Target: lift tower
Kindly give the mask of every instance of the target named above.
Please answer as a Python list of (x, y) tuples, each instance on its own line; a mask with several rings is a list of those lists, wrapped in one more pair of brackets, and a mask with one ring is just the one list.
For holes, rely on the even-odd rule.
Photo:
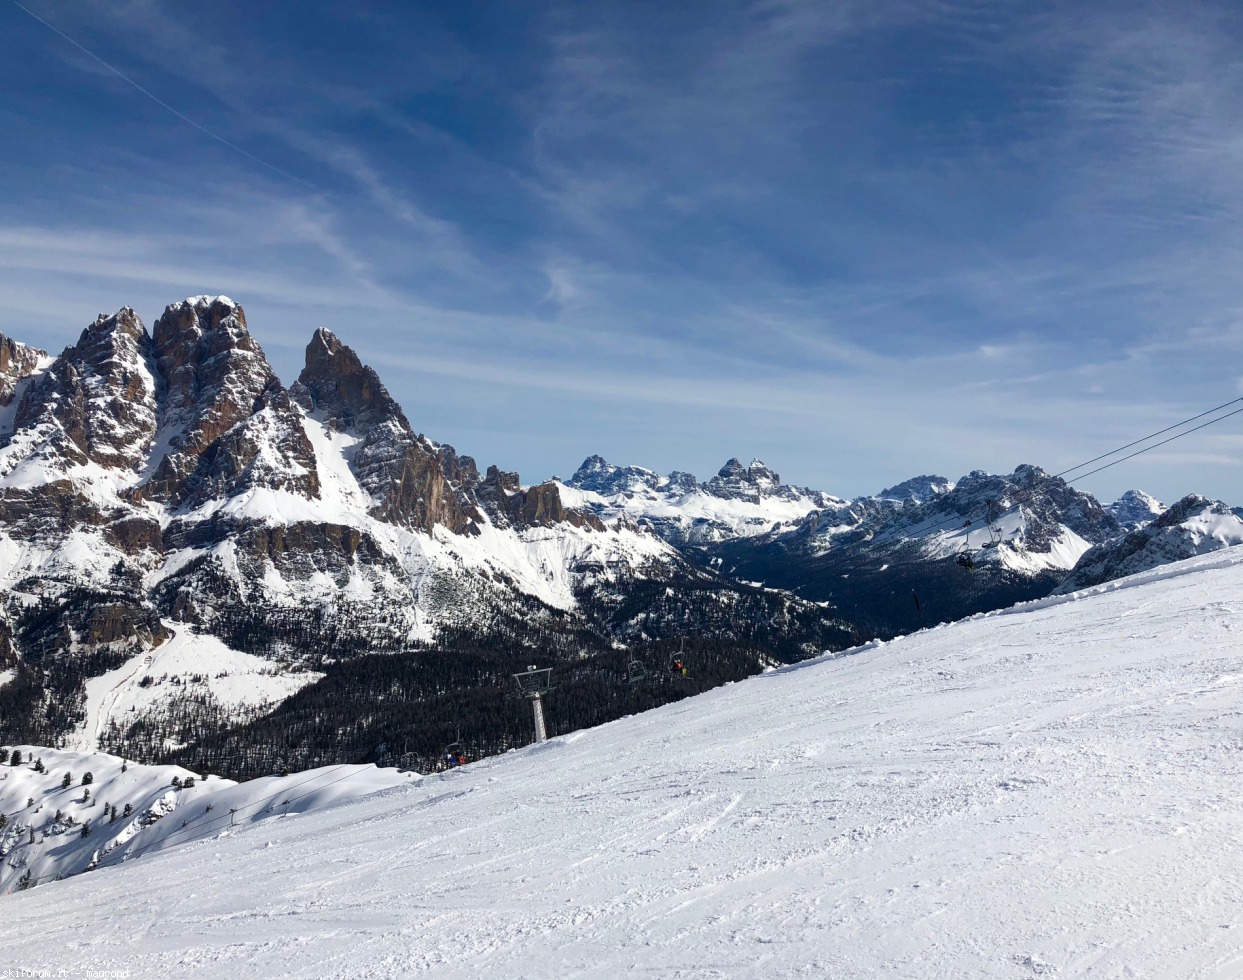
[(547, 741), (547, 734), (542, 702), (543, 696), (552, 690), (551, 679), (551, 668), (540, 669), (530, 665), (527, 670), (513, 675), (522, 695), (531, 701), (535, 731), (535, 739), (537, 743)]

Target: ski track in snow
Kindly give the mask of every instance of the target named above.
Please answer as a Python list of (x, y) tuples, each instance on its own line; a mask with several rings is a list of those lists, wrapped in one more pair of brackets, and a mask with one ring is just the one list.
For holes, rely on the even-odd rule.
[(126, 970), (129, 977), (399, 977), (471, 978), (1038, 977), (1172, 977), (1223, 980), (1243, 974), (1243, 647), (1243, 549), (1236, 548), (1103, 586), (785, 668), (681, 702), (322, 811), (276, 820), (0, 900), (7, 928), (0, 968)]

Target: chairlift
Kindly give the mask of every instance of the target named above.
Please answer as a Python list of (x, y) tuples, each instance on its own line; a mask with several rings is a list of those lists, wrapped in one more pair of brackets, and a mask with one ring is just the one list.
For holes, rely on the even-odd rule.
[(684, 638), (682, 638), (678, 653), (671, 661), (669, 665), (669, 673), (676, 679), (689, 679), (690, 675), (684, 661)]
[(467, 760), (464, 746), (460, 739), (460, 731), (455, 736), (455, 740), (444, 747), (442, 751), (442, 760), (445, 764), (447, 768), (453, 768), (457, 766), (465, 764)]
[(627, 669), (627, 679), (629, 684), (635, 685), (643, 681), (647, 678), (647, 669), (640, 661), (634, 660), (629, 663)]
[(990, 498), (985, 501), (988, 509), (987, 526), (989, 537), (989, 541), (981, 546), (985, 548), (995, 548), (999, 546), (1004, 536), (1003, 532), (996, 522), (998, 516), (999, 506), (996, 500)]

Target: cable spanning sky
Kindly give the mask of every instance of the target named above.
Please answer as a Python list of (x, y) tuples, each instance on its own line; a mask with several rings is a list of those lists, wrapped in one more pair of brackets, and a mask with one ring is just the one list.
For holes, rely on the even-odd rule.
[[(293, 382), (313, 329), (327, 325), (376, 367), (419, 431), (532, 481), (572, 472), (586, 455), (708, 477), (730, 456), (762, 458), (789, 481), (853, 497), (921, 473), (1008, 472), (1025, 461), (1056, 471), (1243, 392), (1243, 9), (1236, 4), (909, 2), (383, 4), (0, 0), (0, 332), (59, 352), (99, 312), (131, 304), (150, 326), (165, 304), (195, 293), (224, 293), (239, 301), (283, 381)], [(1106, 500), (1135, 485), (1169, 501), (1193, 490), (1243, 504), (1243, 426), (1234, 419), (1091, 478), (1084, 485)]]

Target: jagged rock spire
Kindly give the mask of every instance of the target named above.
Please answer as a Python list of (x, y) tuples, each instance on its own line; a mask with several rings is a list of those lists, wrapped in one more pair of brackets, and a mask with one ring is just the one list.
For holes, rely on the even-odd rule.
[(167, 307), (153, 330), (153, 349), (158, 373), (165, 387), (161, 404), (159, 440), (170, 448), (155, 466), (153, 476), (135, 492), (137, 497), (179, 504), (232, 494), (247, 486), (260, 485), (290, 490), (308, 496), (318, 496), (318, 482), (313, 450), (292, 410), (287, 390), (281, 385), (258, 342), (250, 335), (242, 307), (227, 297), (196, 296)]

